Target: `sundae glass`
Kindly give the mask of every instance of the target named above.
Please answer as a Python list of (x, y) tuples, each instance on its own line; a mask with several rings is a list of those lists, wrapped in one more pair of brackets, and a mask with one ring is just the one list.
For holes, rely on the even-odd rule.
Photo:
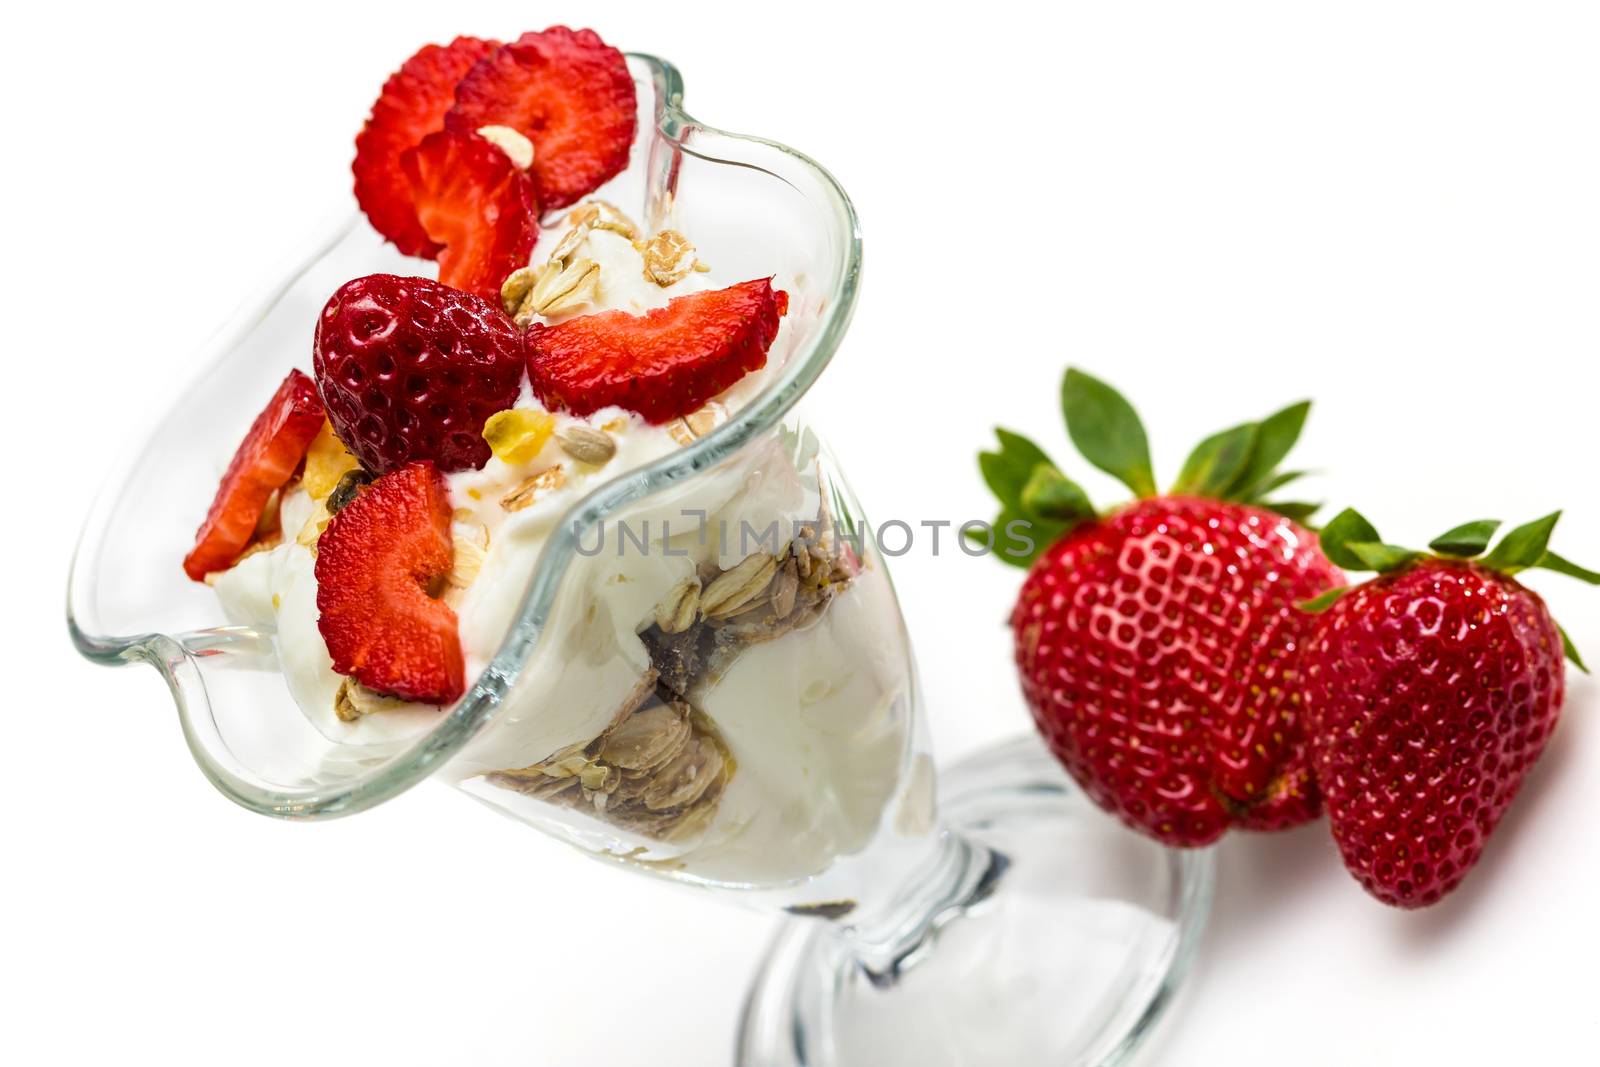
[(107, 664), (148, 662), (167, 680), (190, 751), (211, 782), (238, 805), (278, 818), (315, 819), (360, 812), (432, 777), (607, 862), (786, 914), (747, 1006), (736, 1058), (747, 1064), (1110, 1063), (1127, 1055), (1167, 1001), (1201, 926), (1212, 883), (1209, 853), (1169, 851), (1120, 829), (1078, 793), (1032, 738), (982, 753), (934, 775), (915, 664), (889, 576), (857, 503), (800, 403), (841, 343), (858, 293), (862, 248), (851, 204), (827, 172), (787, 147), (706, 127), (682, 112), (678, 71), (652, 56), (629, 55), (642, 118), (626, 169), (601, 188), (601, 208), (639, 230), (686, 233), (719, 283), (770, 276), (789, 302), (765, 366), (692, 415), (649, 433), (595, 419), (565, 421), (546, 447), (566, 451), (534, 474), (498, 459), (452, 479), (454, 565), (443, 597), (459, 611), (468, 685), (447, 708), (406, 703), (333, 674), (316, 629), (315, 545), (293, 542), (327, 502), (289, 493), (280, 500), (284, 543), (243, 559), (205, 585), (186, 580), (175, 563), (240, 428), (303, 352), (326, 295), (359, 274), (417, 274), (417, 266), (354, 219), (217, 338), (206, 369), (97, 501), (77, 552), (68, 596), (71, 634), (85, 657)]

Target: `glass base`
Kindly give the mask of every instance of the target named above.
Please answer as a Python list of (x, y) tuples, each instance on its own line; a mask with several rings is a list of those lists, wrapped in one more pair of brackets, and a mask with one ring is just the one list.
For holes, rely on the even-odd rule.
[(890, 969), (866, 963), (856, 942), (837, 927), (811, 918), (786, 922), (770, 950), (744, 1012), (735, 1061), (743, 1067), (973, 1067), (986, 1064), (1105, 1065), (1121, 1063), (1148, 1033), (1180, 981), (1210, 908), (1215, 863), (1210, 851), (1171, 851), (1122, 827), (1088, 800), (1031, 735), (979, 753), (941, 773), (941, 808), (947, 832), (973, 845), (979, 867), (962, 902), (934, 918), (913, 951), (899, 955)]

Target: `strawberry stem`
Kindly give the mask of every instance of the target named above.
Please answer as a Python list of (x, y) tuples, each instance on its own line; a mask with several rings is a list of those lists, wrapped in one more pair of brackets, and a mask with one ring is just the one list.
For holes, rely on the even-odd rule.
[[(1498, 520), (1476, 520), (1459, 525), (1430, 542), (1431, 554), (1383, 543), (1373, 525), (1357, 511), (1347, 508), (1336, 516), (1321, 530), (1321, 547), (1329, 560), (1346, 571), (1374, 571), (1385, 575), (1405, 568), (1421, 558), (1471, 559), (1482, 555), (1500, 524)], [(1535, 567), (1559, 572), (1592, 585), (1600, 585), (1600, 575), (1549, 551), (1548, 542), (1561, 514), (1560, 510), (1508, 531), (1478, 565), (1510, 577)], [(1318, 614), (1332, 606), (1347, 586), (1298, 605), (1301, 610)], [(1589, 673), (1569, 635), (1558, 624), (1566, 656), (1579, 670)]]

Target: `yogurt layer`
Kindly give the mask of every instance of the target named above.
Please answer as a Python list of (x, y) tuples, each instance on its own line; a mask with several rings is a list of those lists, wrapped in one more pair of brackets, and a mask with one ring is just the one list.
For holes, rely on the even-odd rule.
[[(864, 846), (881, 825), (909, 762), (911, 670), (899, 613), (881, 565), (855, 559), (852, 575), (816, 618), (772, 640), (755, 640), (680, 696), (695, 711), (695, 731), (727, 761), (715, 802), (694, 825), (647, 833), (614, 824), (588, 791), (570, 790), (565, 808), (499, 783), (504, 772), (532, 768), (601, 737), (634, 710), (655, 676), (651, 650), (641, 637), (675, 589), (738, 566), (747, 556), (789, 547), (800, 524), (826, 519), (828, 490), (810, 443), (776, 430), (719, 464), (582, 534), (541, 636), (495, 716), (441, 773), (476, 797), (581, 845), (675, 868), (715, 881), (767, 884), (803, 879)], [(514, 464), (494, 457), (483, 467), (446, 476), (456, 519), (458, 565), (463, 541), (487, 541), (475, 578), (453, 599), (469, 679), (490, 663), (513, 624), (542, 552), (572, 506), (599, 485), (681, 448), (754, 398), (779, 372), (792, 342), (784, 325), (763, 369), (751, 373), (690, 419), (659, 427), (616, 407), (581, 418), (554, 412), (555, 432), (535, 456)], [(437, 725), (444, 710), (382, 698), (367, 700), (373, 710), (348, 722), (334, 711), (345, 679), (335, 673), (317, 624), (314, 540), (291, 535), (316, 519), (319, 504), (297, 487), (282, 500), (283, 544), (247, 557), (212, 583), (231, 621), (275, 633), (279, 661), (293, 697), (317, 730), (356, 760), (382, 759)], [(588, 298), (541, 322), (618, 308), (635, 314), (716, 285), (707, 272), (692, 271), (666, 287), (647, 277), (639, 248), (624, 234), (597, 228), (571, 238), (565, 225), (543, 235), (540, 243), (598, 263), (598, 280)], [(574, 425), (609, 434), (616, 452), (601, 465), (579, 462), (558, 441)], [(543, 482), (517, 511), (502, 503), (536, 478)], [(517, 407), (545, 412), (525, 381)]]

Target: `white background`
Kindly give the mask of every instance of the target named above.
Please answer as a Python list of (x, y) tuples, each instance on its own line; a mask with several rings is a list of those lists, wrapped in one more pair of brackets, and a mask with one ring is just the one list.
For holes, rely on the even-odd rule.
[[(990, 512), (972, 460), (994, 421), (1024, 428), (1065, 458), (1054, 387), (1069, 360), (1122, 384), (1144, 412), (1168, 477), (1200, 434), (1306, 394), (1319, 402), (1297, 458), (1330, 473), (1313, 488), (1330, 502), (1360, 503), (1390, 539), (1414, 542), (1484, 513), (1518, 521), (1566, 505), (1558, 547), (1600, 566), (1600, 499), (1594, 490), (1600, 274), (1600, 26), (1588, 4), (1078, 4), (936, 12), (934, 5), (654, 3), (644, 4), (52, 4), (4, 14), (4, 456), (9, 460), (0, 898), (0, 1059), (13, 1064), (154, 1061), (170, 1064), (725, 1063), (742, 991), (771, 920), (603, 867), (431, 785), (351, 821), (295, 826), (252, 817), (215, 795), (190, 763), (154, 672), (92, 668), (70, 653), (61, 614), (69, 545), (103, 464), (194, 370), (188, 356), (231, 309), (346, 206), (350, 141), (385, 75), (420, 44), (462, 32), (502, 36), (560, 21), (596, 25), (613, 44), (667, 55), (686, 71), (690, 111), (716, 124), (791, 142), (830, 166), (857, 200), (867, 231), (867, 287), (851, 338), (814, 396), (857, 488), (876, 518), (963, 520)], [(1600, 704), (1593, 683), (1574, 682), (1563, 728), (1466, 887), (1426, 914), (1386, 911), (1344, 875), (1323, 826), (1223, 843), (1218, 906), (1189, 989), (1140, 1065), (1566, 1062), (1600, 1038), (1591, 958), (1600, 940)], [(991, 561), (928, 554), (926, 541), (894, 567), (920, 655), (941, 759), (1023, 729), (1002, 621), (1018, 576)], [(1533, 579), (1592, 659), (1600, 662), (1600, 592), (1544, 574)]]

